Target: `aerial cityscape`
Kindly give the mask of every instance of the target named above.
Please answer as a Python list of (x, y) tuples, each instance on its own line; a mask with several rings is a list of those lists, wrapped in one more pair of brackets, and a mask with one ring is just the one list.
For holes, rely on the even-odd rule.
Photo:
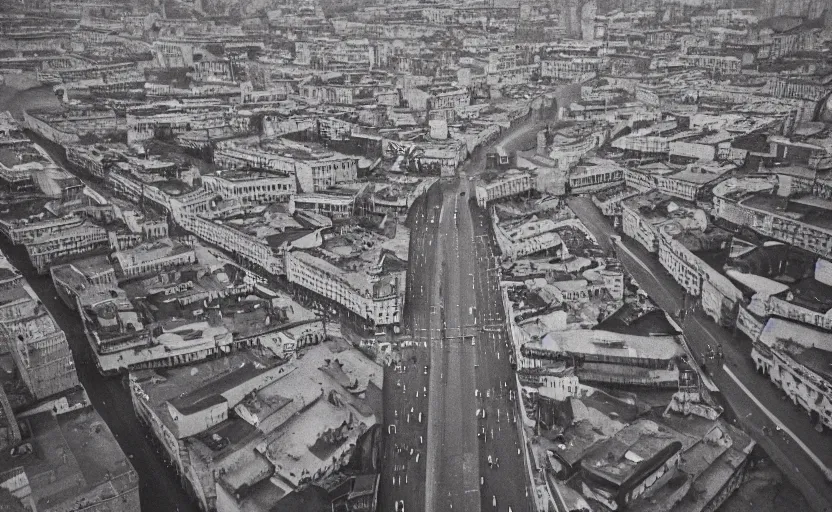
[(832, 512), (832, 0), (0, 0), (0, 512)]

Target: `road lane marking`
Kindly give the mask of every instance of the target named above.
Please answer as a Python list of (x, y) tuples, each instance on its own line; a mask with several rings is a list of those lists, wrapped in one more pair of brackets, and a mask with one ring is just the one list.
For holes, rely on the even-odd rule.
[(828, 467), (804, 444), (802, 440), (798, 437), (775, 415), (768, 410), (733, 373), (727, 365), (723, 365), (723, 369), (726, 373), (753, 402), (770, 420), (792, 438), (819, 468), (822, 472), (827, 480), (832, 482), (832, 470)]

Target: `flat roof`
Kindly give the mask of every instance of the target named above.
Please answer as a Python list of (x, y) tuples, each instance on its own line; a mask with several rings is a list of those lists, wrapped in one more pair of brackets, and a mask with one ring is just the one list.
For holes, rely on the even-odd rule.
[[(166, 404), (181, 397), (185, 398), (192, 393), (191, 402), (196, 401), (204, 405), (206, 402), (201, 400), (201, 397), (208, 395), (207, 391), (197, 391), (206, 387), (215, 394), (229, 388), (227, 380), (211, 388), (212, 383), (231, 373), (235, 369), (255, 364), (268, 365), (268, 361), (260, 358), (251, 351), (239, 351), (216, 359), (204, 361), (184, 367), (137, 370), (130, 372), (131, 377), (140, 385), (162, 421), (168, 423), (168, 427), (173, 428)], [(186, 398), (180, 405), (184, 407), (189, 407), (189, 402)]]
[(538, 344), (530, 343), (526, 345), (532, 346), (536, 345), (543, 349), (557, 353), (564, 353), (587, 354), (629, 358), (643, 358), (667, 360), (684, 355), (684, 351), (674, 335), (656, 336), (643, 336), (599, 330), (579, 330), (558, 331), (547, 334)]
[[(33, 452), (13, 458), (8, 450), (4, 450), (0, 456), (0, 472), (22, 466), (25, 468), (39, 509), (47, 509), (55, 507), (62, 503), (72, 502), (81, 496), (91, 496), (93, 490), (102, 485), (112, 485), (116, 478), (135, 471), (106, 424), (93, 408), (88, 407), (56, 416), (52, 411), (38, 413), (21, 419), (32, 435), (24, 441), (32, 444)], [(124, 489), (116, 489), (119, 493)]]
[(663, 427), (653, 421), (643, 419), (628, 425), (618, 432), (611, 438), (601, 442), (582, 460), (582, 466), (604, 475), (611, 481), (619, 485), (623, 484), (629, 477), (641, 469), (642, 464), (677, 442), (681, 443), (684, 438), (682, 434)]
[(169, 401), (171, 405), (184, 414), (191, 414), (226, 401), (222, 394), (270, 370), (274, 365), (266, 367), (256, 365), (248, 361), (212, 381), (207, 382), (202, 386)]
[(679, 172), (661, 177), (663, 179), (672, 179), (701, 185), (709, 183), (718, 179), (723, 175), (721, 174), (702, 172), (697, 172), (690, 170), (684, 170)]
[(784, 351), (797, 361), (826, 379), (832, 382), (832, 333), (807, 325), (776, 317), (772, 317), (767, 321), (759, 338), (760, 342), (770, 347), (777, 348)]
[(793, 219), (794, 221), (812, 225), (825, 230), (832, 230), (832, 218), (827, 210), (816, 207), (810, 204), (804, 204), (793, 201), (788, 198), (767, 194), (756, 194), (740, 201), (742, 205), (774, 214), (779, 216)]
[(279, 248), (284, 244), (288, 244), (304, 237), (316, 231), (315, 229), (298, 229), (295, 228), (291, 229), (287, 229), (282, 232), (269, 235), (265, 237), (269, 246), (273, 248)]

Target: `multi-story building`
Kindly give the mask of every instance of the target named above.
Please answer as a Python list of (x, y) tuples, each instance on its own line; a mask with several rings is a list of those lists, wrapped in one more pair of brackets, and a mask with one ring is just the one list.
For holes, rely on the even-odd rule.
[(685, 351), (675, 336), (650, 336), (628, 335), (608, 331), (580, 329), (576, 330), (551, 332), (538, 342), (527, 342), (521, 348), (521, 353), (531, 366), (546, 366), (546, 360), (560, 360), (568, 362), (575, 367), (575, 371), (581, 382), (593, 382), (623, 386), (641, 386), (677, 388), (680, 371), (678, 365)]
[(41, 236), (25, 244), (27, 253), (35, 269), (40, 273), (47, 273), (50, 265), (58, 259), (87, 253), (108, 248), (111, 246), (109, 233), (106, 229), (88, 220), (85, 220), (80, 224)]
[(40, 302), (37, 296), (20, 274), (6, 259), (1, 258), (0, 267), (5, 275), (0, 286), (0, 293), (5, 294), (3, 307), (0, 311), (0, 336), (11, 353), (23, 381), (36, 399), (42, 399), (74, 388), (79, 385), (74, 363), (64, 332), (59, 328), (51, 315)]
[(556, 168), (563, 170), (569, 169), (577, 163), (592, 150), (602, 145), (608, 139), (608, 132), (603, 128), (591, 125), (570, 130), (566, 133), (558, 132), (553, 135), (541, 132), (545, 135), (538, 134), (537, 149), (537, 154), (548, 156), (554, 163)]
[(117, 251), (112, 255), (115, 265), (116, 272), (123, 278), (131, 278), (158, 272), (181, 266), (196, 263), (196, 255), (193, 248), (168, 238), (145, 243), (129, 249)]
[(643, 191), (625, 186), (620, 186), (608, 189), (592, 195), (592, 199), (603, 215), (619, 220), (622, 213), (622, 208), (621, 203), (628, 198), (638, 195)]
[(709, 196), (709, 192), (715, 184), (719, 182), (723, 175), (719, 174), (701, 171), (686, 170), (670, 174), (661, 175), (655, 177), (656, 186), (661, 192), (684, 200), (693, 202), (705, 199)]
[(325, 215), (333, 219), (343, 219), (348, 218), (354, 214), (356, 210), (356, 194), (320, 193), (315, 194), (300, 194), (292, 196), (289, 201), (289, 211), (291, 215), (299, 211), (310, 212)]
[(764, 91), (773, 96), (780, 98), (793, 98), (806, 99), (818, 101), (824, 98), (828, 92), (827, 87), (822, 83), (817, 82), (807, 78), (788, 78), (775, 76), (770, 78), (766, 85)]
[(501, 175), (497, 178), (487, 183), (476, 185), (476, 198), (478, 203), (481, 207), (485, 207), (488, 203), (499, 199), (529, 192), (535, 188), (536, 178), (529, 173), (519, 171), (515, 169), (507, 172)]
[(570, 171), (568, 179), (569, 189), (571, 193), (576, 194), (594, 192), (623, 184), (624, 178), (624, 169), (610, 161), (591, 161), (592, 165), (580, 165)]
[(704, 251), (722, 250), (728, 242), (729, 233), (708, 226), (707, 215), (693, 204), (676, 200), (658, 191), (654, 190), (625, 200), (622, 204), (622, 228), (624, 233), (638, 242), (651, 252), (657, 253), (660, 262), (683, 288), (690, 294), (699, 297), (706, 313), (722, 325), (732, 325), (736, 317), (738, 305), (744, 300), (741, 291), (717, 269), (712, 268), (697, 253)]
[(331, 151), (317, 145), (295, 143), (284, 139), (264, 141), (246, 140), (225, 141), (219, 144), (214, 154), (215, 164), (232, 169), (251, 167), (276, 171), (297, 178), (299, 192), (306, 193), (319, 192), (343, 183), (351, 183), (357, 179), (357, 168), (358, 158)]
[(359, 271), (351, 271), (340, 268), (320, 257), (301, 251), (286, 251), (286, 274), (289, 282), (298, 285), (338, 304), (348, 311), (370, 324), (379, 326), (394, 325), (400, 323), (403, 302), (404, 271), (386, 275), (378, 274), (374, 275)]
[(187, 211), (178, 200), (171, 200), (171, 216), (176, 224), (195, 236), (232, 254), (272, 275), (284, 275), (284, 267), (282, 259), (267, 242), (233, 228), (218, 221), (212, 221), (202, 217), (198, 214)]
[[(380, 400), (379, 367), (354, 349), (340, 350), (336, 361), (332, 359), (331, 345), (317, 344), (304, 348), (303, 357), (275, 365), (274, 359), (264, 358), (242, 351), (186, 368), (168, 369), (164, 383), (153, 370), (133, 371), (130, 375), (131, 398), (137, 415), (159, 442), (164, 455), (183, 477), (183, 482), (196, 498), (201, 509), (226, 512), (284, 507), (279, 500), (309, 481), (328, 476), (346, 464), (356, 449), (357, 439), (382, 417), (374, 401)], [(372, 510), (362, 508), (361, 489), (354, 488), (354, 510)], [(320, 457), (315, 447), (323, 443), (328, 447), (327, 457)], [(193, 379), (194, 370), (205, 378)]]
[(295, 177), (266, 173), (239, 171), (221, 171), (214, 175), (202, 175), (203, 188), (211, 192), (215, 192), (224, 198), (236, 198), (246, 205), (256, 205), (271, 204), (277, 202), (287, 202), (296, 192), (296, 185), (297, 181)]
[(661, 226), (660, 231), (658, 256), (660, 262), (680, 285), (691, 295), (699, 297), (704, 312), (716, 322), (724, 326), (733, 326), (737, 316), (737, 308), (745, 301), (742, 291), (721, 273), (721, 269), (715, 269), (695, 253), (724, 249), (730, 237), (729, 233), (713, 228), (708, 234), (698, 229), (687, 232), (680, 232), (677, 226), (669, 224)]
[(515, 57), (509, 56), (501, 56), (497, 58), (497, 63), (492, 65), (490, 61), (486, 69), (493, 69), (493, 71), (487, 71), (486, 78), (487, 85), (512, 85), (528, 83), (533, 74), (539, 70), (539, 64), (518, 64), (512, 67), (508, 64), (513, 61)]
[(24, 112), (25, 125), (34, 132), (58, 144), (76, 143), (80, 141), (81, 136), (87, 135), (104, 136), (118, 131), (118, 121), (115, 112), (110, 109), (73, 108), (65, 110), (41, 110), (31, 109)]
[(193, 44), (183, 42), (169, 41), (153, 41), (152, 50), (156, 64), (160, 67), (165, 68), (179, 68), (191, 66), (194, 62), (194, 48)]
[(718, 55), (695, 54), (691, 55), (681, 55), (680, 57), (687, 66), (692, 67), (704, 68), (713, 72), (717, 72), (725, 75), (732, 74), (738, 74), (742, 67), (742, 61), (737, 57), (730, 55)]
[(433, 93), (428, 100), (428, 109), (432, 111), (453, 110), (458, 108), (467, 106), (471, 104), (471, 96), (470, 92), (464, 89), (454, 89), (450, 90)]
[(229, 121), (232, 115), (231, 107), (216, 100), (183, 100), (175, 103), (164, 103), (143, 105), (128, 108), (126, 118), (128, 144), (132, 145), (141, 143), (159, 136), (164, 138), (176, 136), (192, 132), (202, 132), (208, 136), (227, 137), (236, 133), (232, 128)]
[[(736, 188), (740, 182), (733, 180), (730, 185), (714, 188), (714, 215), (738, 225), (747, 227), (761, 234), (828, 258), (832, 257), (832, 225), (828, 223), (829, 211), (808, 202), (804, 202), (763, 192), (759, 193), (747, 192)], [(771, 182), (760, 180), (763, 186), (760, 190), (771, 190)]]
[(832, 335), (827, 332), (779, 318), (770, 318), (760, 334), (754, 342), (751, 354), (758, 372), (768, 376), (772, 382), (782, 389), (793, 403), (801, 407), (809, 416), (813, 424), (818, 428), (832, 429), (832, 381), (829, 374), (829, 362), (832, 358)]
[[(583, 472), (582, 493), (613, 510), (621, 510), (631, 503), (665, 485), (671, 478), (679, 473), (684, 451), (682, 442), (685, 438), (680, 433), (664, 431), (661, 436), (652, 437), (652, 442), (646, 442), (647, 438), (659, 431), (658, 425), (648, 420), (641, 420), (621, 430), (613, 437), (602, 442), (579, 463)], [(613, 446), (622, 448), (613, 452)], [(636, 457), (638, 462), (632, 461)]]
[(624, 180), (627, 187), (639, 190), (642, 192), (646, 192), (656, 187), (655, 174), (650, 169), (636, 168), (625, 168), (624, 173)]
[(504, 257), (512, 261), (525, 256), (544, 253), (563, 258), (566, 251), (562, 240), (556, 231), (559, 226), (553, 220), (547, 219), (546, 220), (525, 222), (505, 231), (499, 224), (494, 227), (497, 242)]
[(25, 431), (27, 436), (2, 447), (11, 454), (0, 460), (0, 486), (7, 490), (3, 507), (9, 510), (36, 510), (40, 512), (140, 512), (139, 478), (131, 462), (121, 449), (115, 437), (101, 417), (90, 404), (85, 392), (81, 390), (72, 394), (45, 401), (36, 408), (19, 412), (18, 416), (3, 417), (4, 422), (19, 425), (19, 431)]
[(548, 59), (541, 60), (540, 65), (540, 77), (561, 80), (577, 81), (583, 77), (588, 76), (592, 73), (597, 73), (601, 68), (604, 62), (602, 58), (592, 57), (574, 57), (570, 58)]
[(22, 219), (0, 219), (0, 232), (14, 245), (31, 243), (38, 239), (47, 238), (51, 235), (59, 233), (65, 230), (79, 226), (85, 221), (79, 215), (69, 214), (61, 217), (55, 217), (42, 219), (38, 218)]
[[(744, 319), (749, 327), (745, 332), (752, 339), (756, 339), (765, 319), (770, 316), (786, 319), (832, 332), (832, 288), (829, 277), (830, 262), (808, 252), (785, 244), (766, 244), (758, 246), (735, 243), (728, 264), (728, 276), (742, 283), (752, 278), (763, 284), (747, 283), (749, 287), (757, 291), (748, 305), (748, 314)], [(753, 321), (751, 313), (763, 321)], [(781, 277), (792, 278), (787, 281)]]

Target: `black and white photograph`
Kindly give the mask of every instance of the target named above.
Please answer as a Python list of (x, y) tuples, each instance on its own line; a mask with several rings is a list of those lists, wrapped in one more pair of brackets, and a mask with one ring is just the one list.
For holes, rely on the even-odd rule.
[(0, 512), (832, 512), (832, 0), (0, 0)]

